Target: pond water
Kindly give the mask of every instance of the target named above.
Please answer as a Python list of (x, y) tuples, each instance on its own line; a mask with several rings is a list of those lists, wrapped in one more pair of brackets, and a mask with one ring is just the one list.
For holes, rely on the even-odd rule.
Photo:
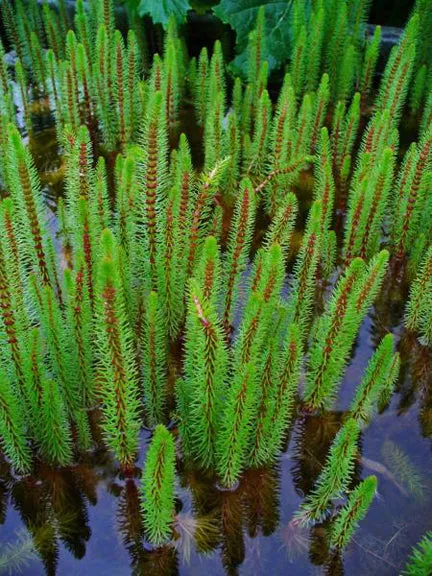
[[(11, 550), (22, 562), (19, 570), (26, 576), (92, 574), (201, 575), (216, 576), (225, 574), (262, 575), (297, 574), (395, 575), (401, 572), (411, 548), (431, 526), (432, 510), (431, 492), (432, 482), (432, 353), (403, 331), (401, 321), (407, 290), (398, 270), (393, 269), (386, 280), (380, 296), (364, 322), (343, 381), (336, 409), (319, 417), (303, 414), (300, 407), (284, 452), (274, 468), (248, 471), (235, 491), (220, 491), (214, 479), (187, 467), (178, 453), (177, 504), (178, 515), (174, 544), (154, 550), (144, 542), (139, 500), (139, 478), (151, 432), (143, 431), (135, 478), (122, 478), (113, 456), (102, 447), (79, 456), (75, 466), (64, 469), (53, 469), (39, 463), (33, 477), (20, 478), (12, 475), (9, 465), (0, 456), (0, 504), (1, 544), (21, 545)], [(291, 520), (305, 494), (311, 490), (324, 462), (329, 447), (342, 422), (368, 360), (381, 339), (389, 331), (395, 334), (402, 360), (401, 374), (390, 405), (362, 432), (360, 444), (361, 457), (357, 464), (354, 481), (371, 473), (378, 476), (378, 494), (342, 558), (330, 557), (326, 545), (326, 525), (319, 525), (308, 531), (293, 526)], [(54, 227), (56, 200), (62, 186), (63, 163), (59, 157), (50, 116), (39, 114), (35, 120), (35, 133), (29, 144), (42, 177), (46, 202)], [(187, 121), (190, 115), (185, 111), (182, 127), (199, 150), (199, 135)], [(310, 190), (301, 193), (301, 215), (305, 214), (311, 202)], [(321, 303), (328, 296), (331, 286), (322, 286)], [(7, 568), (4, 557), (0, 556), (0, 571)], [(97, 435), (98, 414), (94, 414), (94, 430)], [(12, 575), (19, 572), (10, 564)]]

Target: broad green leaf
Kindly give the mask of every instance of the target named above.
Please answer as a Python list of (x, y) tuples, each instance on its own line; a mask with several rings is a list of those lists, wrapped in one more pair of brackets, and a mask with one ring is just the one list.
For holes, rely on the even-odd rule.
[(211, 10), (217, 3), (218, 5), (219, 0), (190, 0), (190, 2), (191, 8), (197, 12), (197, 14), (202, 15)]
[(173, 16), (178, 24), (184, 22), (186, 19), (186, 14), (191, 8), (189, 0), (141, 0), (138, 9), (138, 15), (141, 16), (149, 15), (154, 23), (160, 23), (166, 30), (170, 17)]
[[(291, 23), (294, 0), (267, 0), (221, 0), (220, 4), (214, 8), (214, 12), (223, 22), (229, 24), (237, 33), (237, 52), (242, 53), (247, 47), (249, 33), (254, 29), (259, 8), (265, 6), (266, 40), (268, 52), (265, 56), (269, 61), (270, 68), (278, 66), (288, 58), (290, 52), (291, 38)], [(244, 69), (246, 59), (244, 56), (236, 59), (236, 67)], [(305, 0), (305, 10), (310, 1)]]

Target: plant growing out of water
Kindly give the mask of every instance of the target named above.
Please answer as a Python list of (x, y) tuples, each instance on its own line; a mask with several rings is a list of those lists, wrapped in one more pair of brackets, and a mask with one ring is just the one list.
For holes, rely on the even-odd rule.
[(225, 485), (232, 486), (239, 478), (241, 472), (244, 468), (248, 446), (248, 442), (254, 415), (256, 391), (256, 370), (252, 361), (242, 366), (236, 372), (228, 392), (226, 404), (223, 414), (221, 429), (219, 436), (217, 450), (218, 454), (217, 467), (220, 478)]
[(319, 319), (309, 358), (308, 380), (305, 395), (306, 406), (311, 409), (319, 409), (331, 404), (337, 392), (337, 386), (360, 325), (369, 307), (381, 285), (386, 271), (389, 255), (387, 251), (383, 250), (373, 258), (367, 268), (362, 259), (354, 259), (336, 286), (323, 316)]
[(349, 495), (345, 505), (338, 514), (335, 519), (332, 526), (330, 536), (330, 545), (336, 549), (341, 550), (347, 546), (359, 522), (364, 518), (375, 495), (377, 487), (377, 480), (375, 476), (369, 476), (358, 485)]
[(283, 349), (278, 355), (277, 341), (272, 342), (264, 357), (264, 362), (260, 370), (258, 406), (254, 424), (253, 443), (251, 453), (252, 462), (255, 466), (266, 465), (275, 460), (281, 450), (285, 435), (290, 425), (297, 396), (298, 383), (301, 366), (302, 350), (302, 343), (298, 325), (290, 324)]
[(427, 532), (417, 545), (413, 549), (409, 561), (404, 570), (403, 574), (407, 576), (425, 576), (430, 573), (432, 566), (432, 532)]
[(54, 282), (54, 272), (48, 256), (52, 250), (51, 241), (46, 229), (46, 221), (44, 217), (44, 210), (40, 187), (40, 181), (31, 156), (18, 131), (14, 126), (9, 125), (8, 131), (6, 177), (11, 197), (16, 208), (14, 212), (18, 239), (23, 249), (22, 257), (30, 268), (36, 270), (44, 284), (53, 286)]
[(419, 332), (425, 344), (432, 345), (432, 315), (430, 303), (430, 298), (432, 294), (432, 247), (430, 247), (424, 257), (416, 277), (411, 286), (410, 293), (406, 309), (405, 324), (408, 330)]
[(164, 328), (164, 322), (161, 313), (160, 303), (156, 292), (151, 292), (148, 297), (146, 304), (147, 308), (144, 323), (144, 335), (143, 340), (144, 356), (144, 400), (147, 422), (152, 427), (164, 420), (164, 414), (166, 407), (167, 386), (166, 383), (166, 364), (167, 346)]
[(322, 203), (317, 199), (312, 206), (309, 215), (305, 233), (295, 265), (294, 276), (292, 283), (292, 296), (288, 305), (288, 316), (289, 320), (298, 324), (301, 330), (302, 337), (306, 340), (312, 311), (312, 304), (314, 300), (316, 288), (315, 281), (321, 249), (321, 236), (320, 231), (321, 225)]
[(392, 334), (387, 334), (382, 341), (367, 365), (363, 376), (350, 407), (350, 415), (360, 424), (367, 424), (373, 412), (380, 404), (382, 398), (390, 397), (396, 380), (398, 376), (399, 366), (400, 362), (398, 353), (393, 353), (394, 339)]
[[(202, 469), (223, 487), (237, 486), (247, 469), (273, 465), (287, 440), (297, 409), (322, 414), (336, 403), (340, 384), (365, 317), (378, 296), (387, 274), (393, 284), (413, 275), (405, 319), (406, 329), (418, 333), (424, 345), (432, 345), (431, 174), (432, 119), (426, 3), (420, 0), (398, 46), (394, 46), (373, 103), (374, 74), (380, 49), (380, 29), (365, 43), (362, 29), (370, 2), (316, 2), (308, 14), (300, 1), (293, 2), (292, 55), (276, 102), (267, 88), (275, 40), (269, 32), (269, 7), (256, 10), (256, 25), (247, 42), (247, 74), (228, 83), (222, 42), (190, 59), (173, 20), (167, 22), (159, 53), (150, 58), (139, 25), (124, 36), (116, 27), (112, 0), (91, 4), (78, 0), (73, 24), (63, 9), (30, 2), (28, 19), (23, 1), (0, 5), (8, 38), (18, 57), (15, 67), (16, 91), (0, 45), (0, 174), (6, 197), (0, 202), (0, 429), (2, 448), (17, 473), (29, 474), (35, 455), (55, 466), (72, 465), (75, 453), (93, 447), (94, 415), (100, 416), (97, 426), (124, 473), (133, 474), (142, 423), (154, 429), (143, 476), (143, 514), (148, 540), (157, 547), (169, 540), (173, 531), (175, 456), (173, 435), (160, 424), (169, 422), (178, 429), (179, 448), (190, 469)], [(329, 544), (338, 550), (344, 548), (375, 493), (375, 478), (368, 478), (349, 493), (360, 430), (390, 398), (401, 364), (390, 333), (377, 346), (356, 389), (347, 418), (332, 445), (317, 484), (301, 505), (295, 522), (316, 523), (328, 517), (333, 500), (347, 495), (347, 502), (333, 523)], [(44, 187), (15, 109), (17, 103), (32, 145), (33, 98), (54, 114), (57, 143), (64, 160), (64, 195), (57, 207), (58, 235), (47, 217)], [(399, 126), (407, 98), (414, 115), (424, 107), (417, 142), (410, 145), (399, 168)], [(181, 134), (184, 106), (190, 103), (200, 129), (198, 146), (193, 134)], [(407, 465), (407, 459), (387, 445), (387, 459)], [(400, 477), (414, 491), (421, 492), (421, 479)], [(313, 200), (306, 215), (302, 192)]]
[(221, 413), (222, 397), (226, 386), (228, 359), (223, 329), (210, 299), (215, 296), (211, 291), (211, 279), (204, 268), (203, 288), (207, 287), (207, 298), (196, 282), (191, 282), (189, 296), (187, 326), (185, 366), (186, 370), (184, 380), (181, 404), (188, 403), (187, 410), (181, 416), (184, 421), (181, 428), (187, 429), (186, 435), (187, 441), (185, 448), (190, 444), (193, 448), (193, 453), (204, 468), (214, 468), (217, 461), (216, 447), (217, 437), (222, 422)]
[(409, 248), (423, 228), (422, 224), (423, 212), (429, 213), (430, 202), (427, 195), (428, 188), (430, 181), (432, 138), (432, 127), (425, 132), (418, 144), (413, 143), (407, 152), (402, 165), (395, 197), (395, 208), (393, 230), (393, 237), (396, 250), (399, 255), (409, 252)]
[(96, 329), (99, 343), (101, 390), (103, 413), (102, 427), (108, 444), (113, 448), (121, 465), (126, 468), (131, 466), (135, 457), (138, 444), (138, 433), (140, 428), (138, 395), (135, 363), (132, 351), (132, 337), (125, 313), (125, 305), (119, 270), (119, 254), (115, 239), (111, 231), (105, 230), (102, 235), (101, 260), (98, 274)]
[(26, 435), (25, 420), (19, 401), (18, 393), (11, 388), (7, 380), (6, 373), (2, 371), (0, 378), (0, 432), (2, 443), (2, 448), (4, 452), (8, 457), (16, 470), (20, 473), (26, 473), (30, 471), (32, 457), (27, 441)]
[(168, 540), (172, 534), (172, 529), (174, 518), (174, 493), (175, 471), (175, 451), (174, 440), (171, 434), (163, 425), (159, 424), (155, 429), (153, 437), (147, 453), (146, 462), (142, 482), (142, 510), (147, 537), (151, 543), (157, 546), (162, 544)]
[(54, 380), (48, 380), (43, 383), (42, 409), (41, 413), (42, 423), (41, 446), (41, 453), (46, 460), (51, 463), (60, 466), (65, 466), (71, 463), (72, 459), (72, 440), (67, 418), (66, 408), (58, 385)]
[(333, 500), (339, 498), (348, 488), (353, 472), (355, 460), (358, 452), (358, 448), (357, 444), (359, 432), (358, 426), (354, 420), (350, 419), (344, 425), (338, 433), (332, 444), (328, 457), (320, 475), (312, 492), (307, 495), (296, 514), (295, 519), (298, 523), (305, 524), (318, 522), (324, 519), (328, 513), (329, 506)]

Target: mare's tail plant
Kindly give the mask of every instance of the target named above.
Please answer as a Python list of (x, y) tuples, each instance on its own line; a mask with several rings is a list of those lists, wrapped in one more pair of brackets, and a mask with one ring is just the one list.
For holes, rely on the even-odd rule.
[(346, 504), (338, 514), (332, 526), (330, 536), (330, 545), (340, 551), (348, 545), (358, 524), (365, 516), (377, 490), (377, 480), (375, 476), (369, 476), (364, 480), (350, 493)]
[(146, 304), (146, 310), (144, 322), (143, 350), (144, 402), (146, 417), (148, 425), (153, 426), (164, 421), (164, 416), (166, 407), (167, 389), (167, 341), (158, 294), (155, 292), (151, 292), (148, 297)]
[(142, 510), (146, 535), (151, 543), (158, 546), (169, 540), (172, 534), (174, 515), (175, 449), (174, 440), (171, 434), (163, 425), (159, 424), (155, 429), (151, 443), (147, 453), (142, 484)]
[(255, 194), (250, 180), (244, 180), (241, 185), (239, 198), (237, 202), (234, 220), (232, 224), (230, 237), (224, 269), (224, 290), (225, 294), (224, 313), (224, 321), (225, 329), (229, 331), (233, 321), (235, 308), (238, 300), (238, 294), (240, 282), (248, 260), (253, 230), (255, 214)]
[(273, 338), (264, 358), (264, 362), (259, 372), (259, 381), (258, 408), (256, 414), (256, 421), (254, 425), (251, 455), (252, 464), (256, 466), (267, 465), (276, 459), (283, 446), (286, 434), (291, 422), (297, 397), (302, 354), (302, 342), (298, 326), (294, 324), (289, 326), (283, 349), (279, 354), (278, 347), (278, 334)]
[(387, 268), (388, 252), (383, 250), (373, 259), (367, 268), (361, 258), (354, 259), (334, 289), (332, 296), (323, 315), (319, 318), (310, 352), (304, 401), (307, 407), (312, 410), (322, 409), (331, 405), (335, 398), (339, 381), (341, 377), (362, 321), (369, 307), (380, 288)]
[(295, 517), (298, 522), (305, 524), (322, 521), (328, 514), (332, 500), (339, 498), (347, 489), (351, 480), (354, 469), (354, 465), (358, 450), (357, 444), (359, 433), (359, 429), (355, 421), (351, 419), (346, 422), (337, 435), (331, 447), (325, 464), (313, 490), (305, 499)]
[(186, 332), (185, 368), (184, 383), (182, 403), (188, 403), (187, 412), (181, 415), (183, 421), (181, 425), (183, 429), (187, 429), (185, 436), (193, 447), (194, 458), (205, 468), (214, 469), (217, 463), (216, 446), (217, 438), (222, 422), (221, 414), (222, 408), (222, 400), (225, 390), (228, 371), (228, 358), (223, 330), (214, 307), (210, 299), (211, 294), (205, 295), (204, 290), (197, 286), (197, 282), (191, 282), (189, 290), (189, 296)]
[[(174, 536), (174, 439), (161, 423), (171, 420), (178, 430), (178, 445), (188, 471), (199, 469), (225, 489), (243, 482), (249, 495), (252, 478), (261, 477), (261, 468), (275, 464), (288, 439), (298, 405), (313, 421), (336, 403), (339, 387), (361, 326), (386, 277), (394, 290), (411, 284), (404, 324), (426, 346), (432, 345), (432, 203), (429, 192), (432, 180), (431, 18), (427, 0), (419, 0), (398, 45), (393, 48), (380, 80), (376, 78), (381, 39), (380, 26), (367, 38), (368, 0), (317, 1), (306, 11), (300, 0), (289, 3), (291, 53), (277, 49), (269, 7), (258, 9), (243, 54), (233, 63), (237, 76), (228, 83), (222, 42), (190, 59), (174, 19), (166, 22), (164, 36), (153, 36), (160, 51), (151, 60), (135, 6), (130, 9), (131, 29), (124, 34), (117, 28), (113, 1), (77, 2), (72, 19), (63, 0), (55, 7), (45, 3), (3, 0), (0, 7), (7, 43), (17, 54), (13, 70), (0, 43), (0, 175), (1, 181), (0, 236), (0, 433), (3, 452), (17, 474), (28, 474), (35, 456), (55, 466), (70, 466), (81, 451), (91, 448), (100, 430), (124, 474), (133, 474), (142, 424), (155, 430), (144, 471), (143, 492), (144, 523), (149, 541), (158, 547)], [(375, 478), (368, 478), (349, 493), (360, 430), (390, 401), (401, 364), (391, 333), (376, 344), (314, 490), (306, 496), (297, 517), (303, 524), (327, 519), (334, 500), (346, 496), (346, 504), (330, 526), (329, 546), (336, 556), (345, 547), (374, 495)], [(51, 118), (61, 160), (55, 175), (62, 185), (55, 215), (50, 208), (52, 175), (42, 174), (45, 154), (32, 158), (31, 150), (39, 145), (38, 109)], [(403, 476), (410, 462), (387, 444), (386, 456), (406, 490), (421, 493), (422, 483), (418, 475)], [(239, 500), (229, 491), (222, 498), (224, 532), (233, 516), (240, 527)], [(399, 146), (410, 134), (404, 127), (406, 103), (418, 128), (417, 142), (407, 146), (399, 168)], [(179, 134), (191, 103), (201, 136)], [(274, 106), (270, 72), (286, 64), (287, 70)], [(225, 552), (232, 552), (224, 535)]]
[(312, 206), (309, 215), (305, 233), (295, 265), (292, 283), (292, 293), (288, 305), (288, 317), (289, 321), (294, 322), (299, 326), (302, 338), (306, 340), (313, 308), (316, 288), (316, 273), (319, 262), (321, 247), (321, 226), (322, 204), (318, 199)]
[(430, 247), (425, 256), (415, 279), (411, 286), (410, 294), (406, 308), (405, 321), (405, 325), (408, 330), (419, 332), (425, 344), (432, 345), (432, 315), (431, 311), (430, 300), (432, 293), (432, 247)]
[(41, 450), (42, 456), (49, 462), (54, 465), (63, 466), (70, 464), (73, 456), (72, 449), (72, 437), (67, 417), (67, 410), (57, 382), (50, 380), (46, 380), (43, 384), (42, 409), (41, 413), (42, 423)]
[(380, 399), (391, 396), (398, 374), (398, 370), (399, 358), (398, 353), (393, 353), (394, 341), (393, 335), (389, 334), (383, 338), (383, 339), (368, 364), (350, 407), (350, 415), (360, 424), (367, 424), (370, 419), (373, 412), (380, 404)]
[(408, 562), (403, 572), (404, 576), (427, 576), (432, 571), (432, 532), (427, 532), (417, 545), (413, 549)]
[(238, 480), (247, 463), (249, 445), (256, 409), (257, 384), (256, 369), (252, 361), (241, 366), (234, 376), (230, 387), (228, 391), (225, 406), (223, 412), (220, 430), (216, 449), (217, 453), (217, 470), (222, 484), (228, 487), (234, 486)]
[(4, 452), (10, 460), (15, 470), (20, 473), (29, 473), (32, 461), (31, 451), (28, 442), (25, 419), (22, 409), (20, 396), (13, 386), (2, 366), (0, 377), (0, 431), (1, 445)]
[(109, 230), (104, 230), (102, 235), (101, 260), (98, 267), (97, 304), (96, 327), (98, 342), (100, 383), (101, 384), (99, 393), (102, 401), (103, 413), (102, 427), (107, 443), (113, 450), (121, 466), (126, 469), (132, 466), (138, 446), (138, 435), (140, 423), (137, 377), (137, 369), (133, 352), (131, 330), (126, 318), (124, 296), (120, 279), (118, 262), (119, 254), (115, 239)]

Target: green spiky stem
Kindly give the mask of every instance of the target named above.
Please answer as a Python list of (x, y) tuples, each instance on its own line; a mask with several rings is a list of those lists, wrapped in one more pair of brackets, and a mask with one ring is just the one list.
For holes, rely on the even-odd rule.
[(172, 528), (174, 517), (175, 448), (173, 438), (167, 429), (162, 425), (157, 425), (147, 454), (142, 483), (142, 510), (145, 529), (150, 542), (158, 547), (169, 539), (172, 533)]

